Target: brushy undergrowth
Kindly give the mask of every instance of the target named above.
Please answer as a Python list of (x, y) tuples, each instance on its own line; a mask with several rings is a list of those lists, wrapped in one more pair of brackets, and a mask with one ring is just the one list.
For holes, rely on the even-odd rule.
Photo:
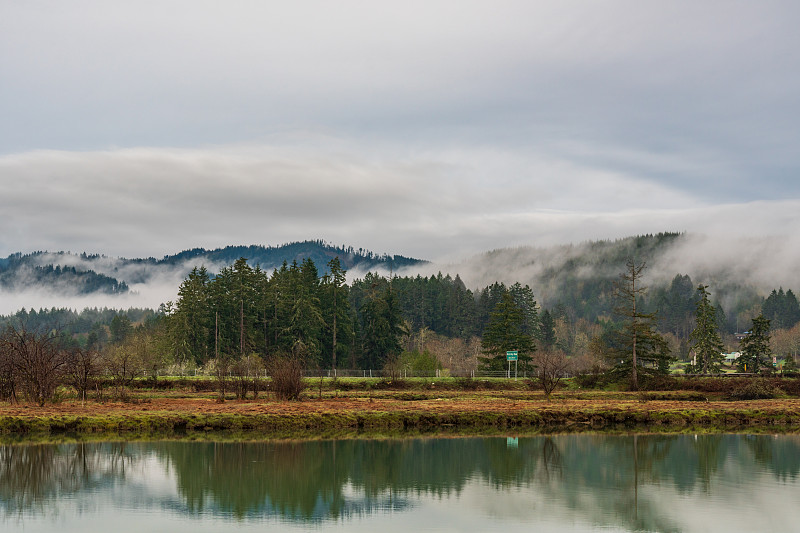
[(298, 400), (303, 390), (306, 386), (302, 373), (303, 373), (302, 365), (296, 358), (285, 358), (277, 357), (272, 360), (268, 366), (268, 371), (272, 379), (271, 383), (271, 387), (277, 399), (282, 400)]
[(734, 389), (729, 395), (730, 399), (735, 400), (745, 400), (772, 399), (777, 397), (783, 395), (783, 391), (768, 380), (764, 379), (753, 379), (748, 383)]

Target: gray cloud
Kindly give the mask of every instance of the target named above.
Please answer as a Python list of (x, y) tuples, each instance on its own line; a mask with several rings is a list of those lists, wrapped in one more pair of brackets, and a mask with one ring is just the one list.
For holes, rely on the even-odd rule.
[[(619, 169), (626, 164), (656, 180), (678, 183), (704, 197), (772, 199), (787, 188), (799, 192), (791, 171), (797, 169), (798, 38), (793, 24), (800, 12), (795, 2), (683, 1), (658, 4), (616, 0), (595, 4), (567, 1), (338, 3), (188, 2), (117, 4), (89, 0), (60, 4), (4, 3), (0, 19), (0, 62), (1, 151), (10, 153), (42, 148), (97, 150), (117, 146), (192, 146), (262, 140), (275, 134), (310, 129), (352, 139), (378, 139), (400, 146), (445, 146), (486, 145), (523, 150), (557, 143), (589, 146), (597, 165)], [(689, 172), (670, 172), (688, 158), (693, 164)]]
[(272, 244), (314, 238), (436, 260), (504, 246), (574, 242), (662, 231), (694, 231), (716, 235), (777, 235), (798, 226), (798, 200), (746, 202), (713, 205), (700, 201), (687, 192), (629, 174), (602, 169), (542, 153), (521, 153), (481, 148), (399, 154), (383, 147), (315, 139), (298, 144), (246, 145), (198, 149), (125, 149), (96, 152), (38, 152), (0, 157), (0, 172), (4, 177), (4, 193), (0, 199), (0, 225), (19, 229), (20, 236), (7, 235), (0, 252), (65, 249), (125, 256), (158, 256), (197, 246), (209, 248), (231, 244)]
[(5, 2), (0, 13), (0, 194), (0, 254), (46, 249), (134, 256), (162, 255), (197, 246), (213, 248), (230, 244), (272, 244), (312, 238), (448, 262), (488, 249), (525, 245), (541, 246), (662, 231), (692, 231), (717, 239), (790, 235), (799, 225), (798, 132), (800, 81), (797, 2), (712, 1), (655, 3), (621, 0), (593, 3), (567, 1), (433, 2), (214, 2), (126, 3), (80, 0), (69, 4)]

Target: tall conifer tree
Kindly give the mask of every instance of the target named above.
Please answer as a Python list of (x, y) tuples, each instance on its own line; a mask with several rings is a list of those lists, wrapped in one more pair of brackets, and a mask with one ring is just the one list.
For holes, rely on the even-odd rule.
[(696, 326), (690, 335), (690, 341), (696, 357), (698, 370), (702, 373), (714, 373), (719, 372), (723, 359), (723, 344), (719, 333), (716, 309), (709, 300), (708, 286), (699, 285), (697, 289), (700, 295), (700, 299), (696, 305)]
[(609, 345), (605, 351), (615, 374), (629, 377), (633, 390), (639, 390), (639, 374), (666, 374), (669, 370), (670, 355), (668, 345), (664, 339), (656, 330), (656, 313), (642, 313), (640, 302), (636, 299), (643, 297), (647, 289), (642, 283), (642, 273), (645, 268), (645, 263), (638, 264), (630, 259), (615, 288), (618, 305), (615, 309), (615, 313), (623, 322), (621, 327), (611, 333)]
[(740, 355), (737, 365), (739, 370), (743, 372), (748, 372), (757, 373), (763, 368), (773, 368), (770, 359), (772, 354), (770, 346), (770, 321), (761, 314), (757, 317), (752, 319), (752, 326), (751, 330), (740, 343)]

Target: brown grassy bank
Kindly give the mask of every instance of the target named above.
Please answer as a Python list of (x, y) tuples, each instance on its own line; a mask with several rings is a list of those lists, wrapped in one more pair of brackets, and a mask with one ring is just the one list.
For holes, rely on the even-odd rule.
[(551, 402), (545, 402), (541, 394), (529, 390), (463, 392), (441, 391), (414, 392), (392, 391), (315, 396), (307, 396), (298, 402), (280, 402), (270, 399), (218, 402), (209, 395), (193, 394), (178, 396), (136, 394), (129, 401), (81, 402), (69, 400), (46, 406), (0, 404), (0, 433), (7, 435), (45, 434), (153, 434), (162, 435), (224, 431), (263, 434), (328, 434), (338, 432), (383, 432), (422, 431), (439, 428), (463, 432), (479, 432), (496, 430), (573, 431), (600, 430), (663, 431), (768, 431), (783, 432), (800, 430), (800, 399), (782, 399), (742, 401), (709, 401), (691, 394), (678, 392), (646, 396), (633, 393), (570, 392), (558, 396)]

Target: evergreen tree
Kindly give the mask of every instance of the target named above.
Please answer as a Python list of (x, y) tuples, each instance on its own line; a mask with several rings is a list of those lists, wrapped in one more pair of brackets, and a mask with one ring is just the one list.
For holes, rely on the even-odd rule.
[(129, 317), (123, 314), (116, 314), (111, 321), (110, 327), (109, 327), (111, 335), (111, 342), (115, 344), (119, 344), (126, 340), (133, 332), (133, 326)]
[(696, 290), (691, 279), (688, 275), (677, 274), (673, 279), (669, 287), (655, 297), (655, 303), (658, 309), (659, 321), (662, 331), (673, 333), (680, 339), (686, 340), (691, 332), (691, 326), (698, 299)]
[(770, 322), (773, 329), (791, 329), (800, 319), (800, 306), (794, 293), (790, 290), (784, 292), (782, 287), (777, 290), (773, 290), (764, 302), (762, 306), (762, 313)]
[(363, 304), (361, 311), (363, 323), (361, 330), (362, 334), (362, 350), (363, 362), (367, 368), (382, 368), (386, 363), (401, 353), (400, 336), (405, 332), (402, 321), (397, 300), (390, 285), (381, 293), (374, 291)]
[(249, 266), (245, 258), (240, 258), (229, 267), (223, 268), (209, 285), (209, 297), (211, 304), (209, 316), (213, 316), (215, 327), (215, 351), (233, 356), (241, 357), (250, 353), (255, 345), (258, 329), (258, 300), (256, 292), (256, 277), (254, 269)]
[(522, 286), (518, 281), (508, 289), (511, 294), (516, 305), (522, 310), (524, 319), (523, 322), (523, 331), (535, 339), (539, 336), (539, 326), (538, 307), (531, 289), (528, 285)]
[(290, 333), (290, 320), (292, 303), (290, 291), (290, 275), (288, 263), (284, 261), (281, 267), (273, 271), (268, 286), (268, 292), (265, 296), (265, 305), (268, 316), (266, 336), (269, 340), (269, 345), (267, 350), (269, 354), (287, 353), (291, 350), (292, 340)]
[(352, 330), (350, 324), (350, 308), (348, 298), (348, 288), (346, 282), (346, 271), (342, 267), (338, 256), (327, 263), (329, 273), (323, 277), (321, 286), (324, 297), (323, 307), (325, 323), (327, 327), (326, 344), (329, 339), (330, 355), (329, 362), (333, 368), (337, 368), (339, 361), (343, 360), (338, 352), (344, 352), (340, 355), (346, 357), (349, 337)]
[(555, 328), (555, 322), (552, 315), (549, 310), (545, 310), (541, 315), (540, 326), (540, 336), (539, 338), (542, 349), (552, 349), (557, 344), (557, 338)]
[(618, 302), (615, 313), (623, 322), (621, 327), (612, 331), (607, 339), (607, 345), (604, 352), (613, 368), (612, 373), (628, 377), (634, 390), (639, 390), (639, 374), (666, 374), (669, 370), (670, 355), (668, 345), (664, 339), (656, 330), (657, 315), (653, 313), (645, 313), (641, 311), (641, 304), (636, 300), (646, 294), (646, 288), (640, 284), (645, 263), (637, 264), (630, 259), (616, 286), (616, 297)]
[(758, 373), (763, 368), (772, 369), (771, 359), (772, 354), (770, 346), (770, 321), (761, 314), (757, 317), (752, 319), (752, 327), (750, 332), (744, 337), (740, 343), (740, 350), (741, 354), (737, 364), (739, 371), (744, 372)]
[(449, 336), (466, 339), (475, 334), (475, 313), (476, 309), (475, 302), (472, 292), (468, 290), (458, 274), (453, 280), (451, 292), (451, 324)]
[(306, 363), (317, 363), (321, 352), (321, 337), (324, 330), (325, 324), (321, 309), (319, 294), (319, 281), (315, 264), (309, 259), (305, 259), (299, 267), (295, 261), (289, 269), (289, 293), (292, 299), (289, 326), (292, 339), (292, 353), (297, 357), (304, 359)]
[(696, 326), (690, 335), (690, 340), (697, 359), (698, 370), (702, 373), (719, 373), (723, 358), (722, 352), (723, 346), (718, 327), (716, 308), (712, 306), (709, 300), (708, 286), (699, 285), (697, 289), (701, 297), (696, 306)]
[(785, 316), (784, 329), (790, 329), (800, 322), (800, 304), (792, 290), (787, 290), (785, 294)]
[(504, 369), (506, 364), (506, 352), (517, 350), (519, 361), (525, 368), (531, 359), (532, 355), (536, 348), (533, 336), (525, 331), (526, 318), (524, 310), (516, 304), (511, 293), (506, 290), (490, 315), (489, 322), (484, 332), (482, 340), (482, 346), (485, 357), (478, 357), (484, 369), (496, 371)]
[(208, 287), (210, 277), (205, 267), (199, 268), (195, 267), (181, 284), (178, 290), (178, 298), (175, 305), (175, 311), (171, 312), (168, 320), (172, 334), (175, 354), (179, 361), (184, 361), (190, 359), (199, 364), (205, 362), (210, 355), (208, 349), (211, 330), (211, 323)]

